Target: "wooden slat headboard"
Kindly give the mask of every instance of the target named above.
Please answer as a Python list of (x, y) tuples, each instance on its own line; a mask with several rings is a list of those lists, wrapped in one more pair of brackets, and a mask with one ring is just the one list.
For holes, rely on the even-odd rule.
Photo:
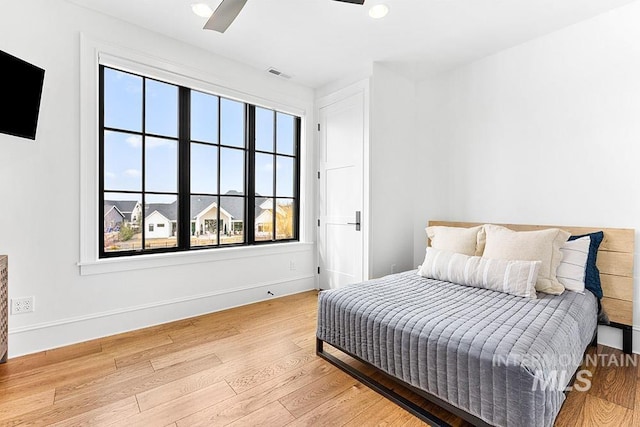
[[(584, 227), (543, 225), (497, 224), (516, 231), (529, 231), (550, 228), (560, 228), (569, 232), (574, 235), (585, 234), (603, 230), (604, 238), (599, 248), (597, 260), (597, 265), (600, 272), (603, 292), (602, 303), (611, 321), (625, 325), (633, 325), (633, 280), (635, 233), (632, 229)], [(430, 221), (429, 226), (473, 227), (484, 223), (438, 221)]]

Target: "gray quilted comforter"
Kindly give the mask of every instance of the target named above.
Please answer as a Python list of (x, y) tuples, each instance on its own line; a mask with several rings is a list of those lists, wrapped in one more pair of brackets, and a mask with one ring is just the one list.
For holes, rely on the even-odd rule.
[(552, 426), (565, 398), (563, 391), (580, 362), (596, 328), (597, 301), (589, 291), (583, 295), (571, 292), (556, 296), (539, 293), (537, 301), (484, 289), (468, 287), (421, 277), (411, 271), (320, 293), (317, 337), (372, 364), (391, 375), (432, 394), (493, 425), (500, 426)]

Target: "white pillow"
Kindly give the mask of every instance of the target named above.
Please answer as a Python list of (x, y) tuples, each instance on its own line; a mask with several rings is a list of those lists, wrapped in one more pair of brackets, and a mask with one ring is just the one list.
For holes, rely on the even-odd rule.
[(479, 226), (468, 228), (441, 226), (431, 226), (426, 228), (427, 235), (431, 242), (431, 247), (451, 252), (459, 253), (471, 256), (476, 255), (481, 255), (484, 247), (485, 236), (483, 226)]
[(493, 290), (536, 300), (535, 284), (542, 261), (498, 260), (443, 251), (430, 247), (426, 251), (425, 259), (417, 274), (429, 278), (451, 282), (463, 285)]
[(580, 293), (584, 293), (585, 285), (585, 274), (591, 239), (588, 235), (578, 239), (566, 242), (560, 249), (563, 254), (562, 260), (558, 267), (556, 274), (559, 282), (568, 290)]
[(559, 295), (564, 291), (564, 287), (558, 280), (556, 276), (557, 268), (561, 261), (562, 255), (560, 249), (570, 236), (568, 232), (555, 228), (536, 231), (527, 231), (517, 232), (501, 226), (487, 224), (483, 226), (486, 234), (486, 242), (483, 257), (495, 259), (518, 260), (538, 260), (542, 262), (537, 279), (536, 290), (542, 292)]

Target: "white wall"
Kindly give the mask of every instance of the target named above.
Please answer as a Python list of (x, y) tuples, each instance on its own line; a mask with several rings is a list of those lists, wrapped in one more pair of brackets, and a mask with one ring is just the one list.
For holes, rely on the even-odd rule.
[[(418, 178), (433, 188), (425, 190), (424, 211), (416, 219), (416, 230), (429, 219), (573, 225), (640, 228), (640, 198), (637, 193), (637, 185), (640, 181), (640, 42), (640, 1), (489, 57), (419, 84), (419, 120), (429, 117), (431, 128), (421, 138), (420, 152), (427, 167)], [(617, 330), (601, 328), (601, 342), (621, 347), (621, 337)], [(636, 277), (634, 316), (640, 325), (640, 288)], [(415, 259), (422, 259), (424, 247), (416, 246)], [(634, 350), (640, 349), (639, 334), (635, 332)]]
[(419, 190), (419, 184), (414, 179), (416, 135), (416, 86), (414, 82), (378, 63), (374, 63), (371, 80), (370, 101), (370, 144), (369, 148), (370, 194), (370, 251), (369, 255), (370, 277), (378, 277), (392, 273), (392, 269), (397, 272), (413, 269), (414, 204), (415, 192)]
[[(313, 215), (309, 215), (303, 225), (305, 244), (281, 245), (277, 248), (229, 252), (218, 261), (111, 273), (81, 276), (77, 265), (80, 255), (80, 144), (94, 144), (96, 140), (80, 140), (80, 34), (172, 63), (184, 65), (209, 75), (212, 83), (306, 111), (313, 115), (313, 95), (312, 91), (165, 37), (58, 0), (4, 1), (0, 18), (1, 49), (44, 68), (46, 73), (36, 142), (0, 134), (0, 253), (9, 255), (10, 271), (9, 297), (35, 296), (35, 313), (12, 315), (9, 320), (11, 357), (88, 339), (267, 298), (267, 288), (278, 296), (314, 287)], [(304, 192), (303, 211), (313, 213), (313, 169), (303, 177)], [(312, 164), (314, 148), (310, 145), (305, 148), (303, 163)], [(310, 126), (305, 135), (309, 145), (313, 142)], [(295, 263), (295, 270), (290, 269), (290, 260)]]

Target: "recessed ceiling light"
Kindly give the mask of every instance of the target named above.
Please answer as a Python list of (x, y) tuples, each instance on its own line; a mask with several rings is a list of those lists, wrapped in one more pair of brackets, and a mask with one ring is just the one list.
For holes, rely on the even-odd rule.
[(191, 4), (191, 6), (193, 13), (201, 17), (205, 18), (209, 18), (213, 12), (213, 11), (210, 6), (204, 3), (193, 3), (195, 4)]
[(388, 6), (384, 4), (379, 4), (372, 6), (369, 10), (369, 16), (374, 19), (379, 19), (384, 17), (388, 14), (389, 10)]

